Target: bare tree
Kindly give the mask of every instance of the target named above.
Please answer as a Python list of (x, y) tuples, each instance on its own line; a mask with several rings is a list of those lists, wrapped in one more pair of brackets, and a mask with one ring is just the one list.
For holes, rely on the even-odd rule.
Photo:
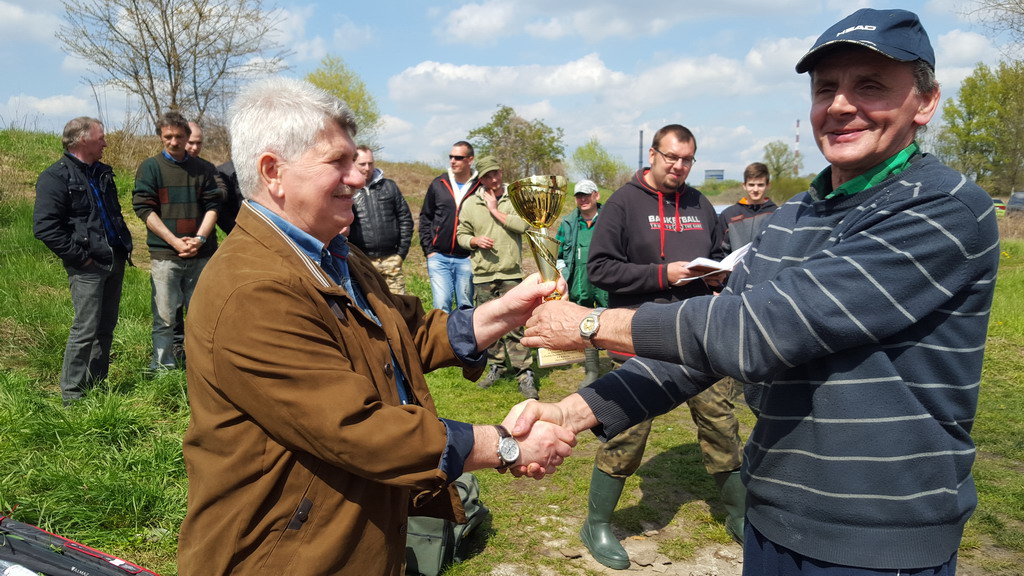
[(272, 73), (282, 69), (288, 52), (272, 41), (270, 34), (280, 19), (274, 12), (265, 10), (262, 0), (82, 0), (74, 2), (64, 1), (65, 21), (56, 34), (66, 51), (92, 63), (99, 78), (87, 81), (112, 85), (140, 98), (149, 117), (154, 121), (164, 110), (175, 109), (199, 122), (209, 110), (233, 93), (238, 81), (260, 74)]
[[(1024, 0), (973, 0), (966, 11), (970, 15), (976, 17), (991, 30), (998, 33), (1005, 32), (1009, 34), (1013, 40), (1019, 43), (1024, 41)], [(1010, 54), (1013, 59), (1017, 59), (1019, 55)]]

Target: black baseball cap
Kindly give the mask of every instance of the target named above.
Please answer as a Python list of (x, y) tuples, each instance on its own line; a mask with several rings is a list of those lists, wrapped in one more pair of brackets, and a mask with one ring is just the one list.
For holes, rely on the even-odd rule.
[(929, 64), (934, 71), (935, 55), (928, 36), (916, 14), (912, 12), (898, 9), (878, 10), (865, 8), (857, 11), (836, 23), (818, 38), (812, 48), (801, 58), (796, 67), (797, 73), (803, 73), (813, 69), (819, 59), (830, 49), (842, 44), (852, 44), (862, 46), (875, 51), (897, 61), (908, 62), (923, 60)]

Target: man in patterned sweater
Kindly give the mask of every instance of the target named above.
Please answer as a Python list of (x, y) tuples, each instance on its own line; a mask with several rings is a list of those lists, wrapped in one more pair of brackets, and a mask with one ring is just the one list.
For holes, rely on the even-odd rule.
[[(782, 205), (719, 297), (700, 297), (673, 304), (644, 306), (637, 310), (608, 310), (600, 319), (593, 342), (602, 347), (634, 350), (639, 357), (556, 405), (529, 403), (513, 434), (521, 433), (537, 417), (611, 437), (637, 422), (672, 409), (725, 374), (746, 383), (747, 401), (761, 413), (745, 449), (743, 476), (748, 492), (743, 574), (780, 575), (954, 574), (963, 527), (978, 503), (970, 469), (976, 453), (970, 435), (976, 412), (987, 326), (999, 258), (998, 232), (990, 197), (961, 174), (919, 150), (914, 136), (932, 117), (940, 99), (931, 44), (917, 16), (907, 11), (861, 9), (826, 31), (797, 65), (797, 72), (811, 72), (811, 121), (818, 146), (831, 165), (818, 176), (811, 189)], [(562, 302), (544, 304), (527, 325), (525, 344), (561, 348), (582, 347), (581, 335), (567, 328), (590, 311)]]
[(185, 148), (191, 131), (187, 120), (177, 112), (167, 112), (158, 118), (156, 128), (164, 147), (161, 153), (142, 162), (137, 170), (133, 198), (133, 209), (147, 226), (147, 245), (150, 251), (153, 325), (152, 333), (153, 351), (150, 368), (153, 372), (177, 368), (173, 349), (175, 311), (182, 305), (186, 310), (197, 280), (205, 264), (216, 249), (215, 227), (221, 194), (212, 165), (188, 155)]

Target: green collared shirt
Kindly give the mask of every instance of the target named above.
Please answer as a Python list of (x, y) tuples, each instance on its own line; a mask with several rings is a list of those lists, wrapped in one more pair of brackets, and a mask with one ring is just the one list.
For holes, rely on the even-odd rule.
[(890, 177), (898, 174), (909, 168), (910, 160), (919, 150), (918, 144), (914, 141), (904, 149), (868, 171), (850, 180), (833, 190), (829, 189), (831, 185), (831, 168), (821, 172), (812, 182), (811, 187), (819, 198), (828, 199), (840, 196), (852, 195), (875, 186)]

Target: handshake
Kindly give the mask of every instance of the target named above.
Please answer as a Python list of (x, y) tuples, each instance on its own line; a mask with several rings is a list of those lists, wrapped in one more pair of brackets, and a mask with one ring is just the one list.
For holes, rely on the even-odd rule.
[[(499, 300), (489, 302), (479, 308), (474, 318), (474, 327), (478, 342), (491, 343), (514, 326), (526, 325), (522, 344), (531, 347), (545, 347), (557, 350), (575, 350), (598, 344), (632, 353), (630, 333), (632, 310), (605, 310), (595, 321), (590, 341), (582, 339), (580, 328), (581, 321), (596, 310), (579, 306), (563, 299), (545, 300), (556, 287), (561, 294), (567, 294), (566, 280), (559, 278), (554, 282), (540, 282), (539, 275), (533, 274)], [(554, 472), (571, 453), (578, 433), (596, 426), (598, 422), (589, 406), (579, 394), (574, 393), (556, 403), (544, 403), (529, 399), (514, 406), (501, 424), (519, 444), (518, 458), (512, 459), (501, 453), (503, 461), (515, 460), (508, 470), (514, 475), (539, 479)], [(502, 312), (496, 316), (489, 313), (496, 304)]]
[(515, 464), (508, 467), (508, 471), (517, 477), (527, 476), (538, 480), (549, 474), (553, 474), (576, 445), (576, 434), (598, 424), (588, 406), (578, 394), (573, 394), (557, 403), (544, 403), (529, 399), (513, 407), (501, 425), (519, 442), (520, 452)]

